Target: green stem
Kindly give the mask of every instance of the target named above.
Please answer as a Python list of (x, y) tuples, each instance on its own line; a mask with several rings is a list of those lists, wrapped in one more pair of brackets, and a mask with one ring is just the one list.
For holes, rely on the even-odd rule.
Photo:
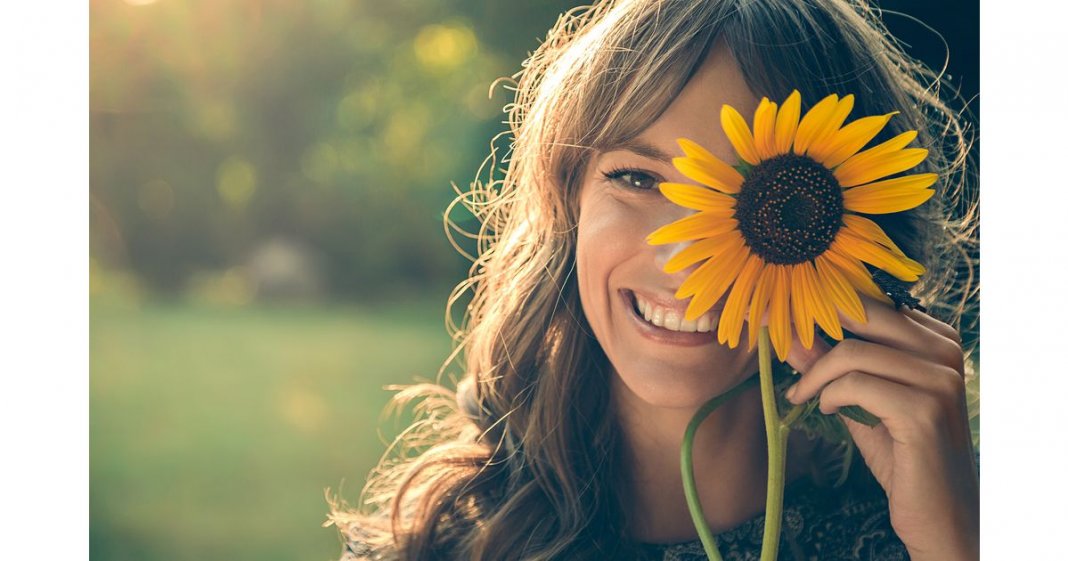
[[(768, 328), (764, 325), (759, 332), (758, 347), (761, 393), (766, 428), (768, 447), (768, 471), (767, 494), (761, 561), (776, 561), (778, 552), (785, 481), (785, 461), (787, 440), (789, 429), (780, 418), (778, 413), (772, 373), (771, 346)], [(796, 409), (789, 416), (794, 416)]]
[(738, 394), (754, 386), (760, 381), (760, 377), (753, 375), (733, 388), (722, 394), (711, 399), (698, 409), (689, 423), (685, 432), (681, 448), (681, 459), (680, 463), (685, 494), (688, 506), (693, 522), (701, 540), (707, 556), (710, 561), (722, 561), (722, 557), (717, 549), (715, 538), (708, 526), (697, 491), (692, 459), (693, 443), (696, 432), (703, 421), (718, 407)]
[(805, 414), (808, 407), (807, 403), (803, 403), (798, 405), (794, 405), (783, 419), (781, 424), (786, 428), (790, 428)]

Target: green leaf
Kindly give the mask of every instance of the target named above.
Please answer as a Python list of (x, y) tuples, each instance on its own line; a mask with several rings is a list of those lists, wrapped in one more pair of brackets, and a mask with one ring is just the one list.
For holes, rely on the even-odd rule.
[(880, 424), (881, 420), (877, 417), (858, 406), (844, 406), (839, 409), (838, 413), (850, 419), (870, 427), (874, 427)]

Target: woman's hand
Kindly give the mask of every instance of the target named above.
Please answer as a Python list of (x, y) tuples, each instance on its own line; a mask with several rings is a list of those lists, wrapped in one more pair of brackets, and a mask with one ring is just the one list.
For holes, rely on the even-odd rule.
[(864, 299), (868, 322), (862, 325), (842, 316), (843, 327), (863, 339), (846, 340), (830, 348), (817, 337), (812, 350), (804, 349), (796, 339), (787, 361), (803, 375), (787, 396), (792, 403), (802, 403), (819, 394), (822, 413), (834, 413), (842, 406), (857, 405), (882, 419), (874, 429), (842, 417), (872, 473), (887, 493), (892, 526), (908, 549), (913, 560), (971, 560), (979, 558), (979, 487), (967, 416), (961, 340), (954, 328), (914, 309), (900, 312), (886, 305)]

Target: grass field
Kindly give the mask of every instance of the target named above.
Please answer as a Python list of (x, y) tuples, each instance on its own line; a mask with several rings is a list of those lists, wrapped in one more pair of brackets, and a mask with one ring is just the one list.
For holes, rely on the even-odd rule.
[(342, 497), (355, 500), (366, 474), (386, 447), (375, 426), (393, 435), (393, 423), (380, 423), (380, 414), (389, 396), (383, 385), (433, 378), (450, 347), (443, 325), (443, 296), (387, 308), (215, 308), (183, 304), (135, 303), (96, 297), (91, 302), (90, 537), (92, 559), (102, 561), (258, 560), (321, 561), (338, 558), (340, 549), (335, 530), (320, 527), (328, 509), (323, 489), (337, 490), (343, 480)]

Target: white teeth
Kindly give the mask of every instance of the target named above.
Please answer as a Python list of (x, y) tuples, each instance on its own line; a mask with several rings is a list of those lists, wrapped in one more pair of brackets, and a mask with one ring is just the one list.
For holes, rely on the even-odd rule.
[(679, 327), (681, 322), (678, 312), (673, 310), (666, 310), (664, 317), (664, 322), (663, 327), (666, 329), (676, 331), (680, 331)]
[(658, 306), (654, 306), (652, 317), (651, 321), (654, 325), (662, 327), (664, 326), (664, 315), (665, 311), (663, 307)]
[(712, 323), (710, 314), (704, 314), (696, 320), (685, 320), (681, 312), (677, 309), (658, 306), (643, 300), (634, 294), (638, 309), (647, 322), (671, 331), (686, 332), (711, 332)]
[(701, 316), (697, 321), (697, 332), (707, 332), (711, 331), (711, 321), (710, 317), (706, 314)]

